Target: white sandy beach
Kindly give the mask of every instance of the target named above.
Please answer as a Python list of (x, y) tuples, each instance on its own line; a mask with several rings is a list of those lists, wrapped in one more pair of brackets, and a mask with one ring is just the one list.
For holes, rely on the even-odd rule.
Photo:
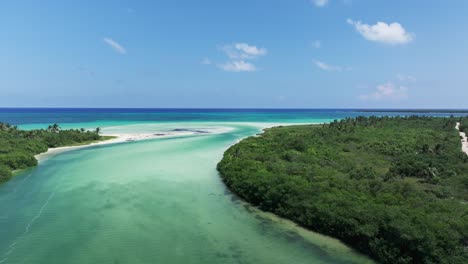
[(456, 127), (457, 130), (459, 130), (460, 138), (461, 136), (462, 147), (462, 151), (468, 155), (468, 141), (466, 133), (460, 131), (459, 128), (460, 124), (461, 123), (457, 122)]
[(92, 146), (100, 145), (115, 144), (119, 143), (145, 140), (159, 138), (164, 138), (182, 136), (186, 136), (196, 134), (196, 132), (190, 131), (172, 131), (170, 132), (144, 133), (124, 133), (120, 134), (114, 133), (107, 133), (102, 136), (111, 136), (116, 138), (91, 143), (86, 145), (70, 146), (60, 147), (54, 148), (50, 148), (45, 152), (35, 155), (35, 157), (39, 163), (57, 154), (72, 150), (84, 148)]

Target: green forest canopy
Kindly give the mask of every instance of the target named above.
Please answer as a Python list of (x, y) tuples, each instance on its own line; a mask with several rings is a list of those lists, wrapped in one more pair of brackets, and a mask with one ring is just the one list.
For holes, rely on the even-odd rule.
[(468, 156), (462, 152), (459, 134), (455, 129), (456, 122), (461, 122), (461, 128), (468, 131), (468, 118), (409, 117), (366, 117), (349, 118), (326, 125), (301, 125), (266, 129), (263, 134), (245, 139), (228, 149), (218, 167), (223, 180), (231, 190), (242, 198), (262, 209), (290, 219), (307, 228), (339, 238), (351, 246), (382, 263), (468, 263)]

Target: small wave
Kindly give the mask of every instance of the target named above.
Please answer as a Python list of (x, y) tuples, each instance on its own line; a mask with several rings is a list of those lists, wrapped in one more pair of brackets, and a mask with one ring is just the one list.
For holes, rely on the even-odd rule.
[(25, 230), (25, 233), (29, 232), (30, 228), (35, 221), (42, 215), (42, 213), (47, 206), (49, 202), (53, 197), (55, 194), (55, 192), (51, 193), (46, 201), (42, 206), (38, 213), (28, 224)]

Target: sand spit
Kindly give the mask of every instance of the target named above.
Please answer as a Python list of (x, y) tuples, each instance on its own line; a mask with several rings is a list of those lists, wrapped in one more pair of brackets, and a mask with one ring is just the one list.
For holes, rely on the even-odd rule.
[(200, 134), (209, 134), (212, 132), (206, 131), (195, 130), (181, 129), (173, 129), (175, 130), (165, 132), (145, 133), (108, 133), (103, 136), (110, 136), (114, 137), (114, 138), (84, 145), (72, 146), (59, 147), (55, 148), (50, 148), (45, 152), (35, 155), (35, 157), (39, 163), (57, 154), (72, 150), (90, 147), (90, 146), (103, 145), (122, 143), (126, 142), (130, 142), (153, 139), (158, 138), (165, 138), (174, 137), (195, 135)]

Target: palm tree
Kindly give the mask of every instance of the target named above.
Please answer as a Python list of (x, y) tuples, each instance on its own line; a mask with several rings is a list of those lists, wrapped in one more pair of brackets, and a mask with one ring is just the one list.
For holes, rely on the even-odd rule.
[(55, 124), (49, 126), (48, 129), (50, 131), (56, 133), (54, 132), (59, 132), (61, 128), (60, 127), (57, 123), (53, 123)]
[(99, 134), (100, 134), (101, 130), (100, 126), (99, 128), (98, 126), (95, 130), (96, 133)]

